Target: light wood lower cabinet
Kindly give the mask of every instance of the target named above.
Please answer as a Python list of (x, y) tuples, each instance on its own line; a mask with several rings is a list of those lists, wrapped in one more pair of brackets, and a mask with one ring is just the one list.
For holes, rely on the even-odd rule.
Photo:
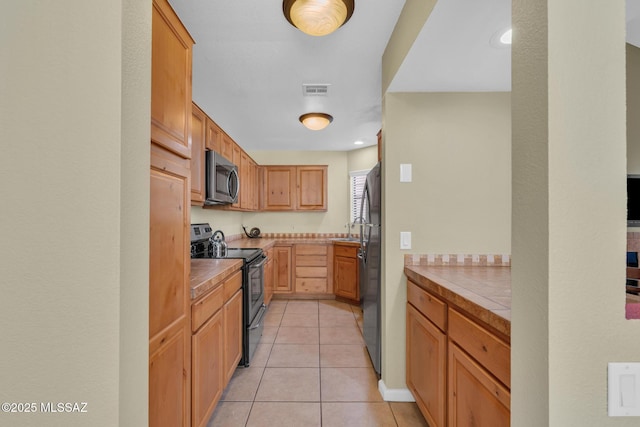
[(224, 389), (233, 375), (242, 355), (242, 330), (243, 326), (242, 311), (242, 271), (237, 271), (230, 276), (214, 289), (193, 303), (191, 307), (192, 315), (191, 329), (193, 333), (192, 337), (191, 380), (192, 387), (191, 398), (191, 418), (193, 427), (201, 427), (206, 426), (221, 396)]
[(448, 426), (468, 426), (472, 425), (498, 427), (510, 427), (510, 391), (493, 376), (489, 371), (484, 368), (472, 358), (460, 347), (450, 341), (449, 348), (449, 422)]
[(224, 331), (223, 324), (223, 312), (218, 310), (192, 338), (192, 368), (193, 372), (192, 385), (192, 426), (206, 426), (207, 422), (222, 394), (224, 387), (223, 356)]
[(274, 281), (274, 267), (275, 263), (273, 258), (274, 254), (274, 248), (269, 248), (266, 253), (267, 258), (267, 262), (264, 269), (264, 289), (265, 287), (264, 296), (264, 302), (267, 306), (270, 303), (273, 295)]
[(428, 423), (432, 427), (441, 427), (446, 425), (446, 368), (447, 340), (446, 335), (415, 308), (411, 304), (407, 304), (407, 323), (406, 332), (407, 336), (406, 365), (407, 385), (416, 399), (417, 404)]
[(497, 427), (510, 426), (510, 345), (505, 339), (489, 331), (482, 323), (451, 307), (447, 303), (408, 280), (407, 285), (406, 366), (406, 382), (415, 398), (419, 408), (431, 427), (486, 426)]
[(360, 247), (349, 244), (345, 244), (335, 243), (333, 248), (334, 254), (333, 260), (334, 276), (333, 282), (336, 296), (340, 297), (359, 303), (359, 261), (356, 255)]
[(224, 383), (227, 384), (235, 371), (242, 356), (242, 334), (243, 320), (242, 289), (239, 289), (225, 304), (223, 308), (224, 320)]
[(293, 245), (277, 245), (273, 247), (274, 269), (274, 277), (273, 290), (274, 294), (287, 294), (292, 292), (292, 261)]
[(329, 251), (333, 246), (325, 244), (297, 244), (294, 246), (295, 258), (295, 286), (294, 290), (295, 294), (325, 294), (333, 292), (330, 279), (330, 271), (332, 267), (328, 261), (331, 259)]

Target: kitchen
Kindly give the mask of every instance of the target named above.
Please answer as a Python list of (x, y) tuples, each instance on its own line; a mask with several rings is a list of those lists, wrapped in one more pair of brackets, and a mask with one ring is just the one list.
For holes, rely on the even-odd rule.
[[(12, 57), (15, 68), (8, 70), (9, 81), (15, 82), (3, 99), (3, 117), (14, 119), (5, 126), (7, 140), (28, 141), (31, 145), (12, 145), (3, 158), (3, 169), (11, 177), (34, 171), (23, 180), (12, 180), (3, 230), (6, 238), (3, 250), (8, 285), (2, 307), (4, 324), (12, 327), (6, 342), (13, 344), (6, 354), (12, 372), (3, 372), (3, 382), (16, 384), (11, 391), (2, 390), (4, 399), (86, 398), (91, 402), (87, 418), (64, 419), (64, 425), (145, 425), (146, 374), (147, 345), (139, 342), (147, 336), (148, 297), (145, 291), (148, 247), (148, 169), (148, 147), (134, 141), (148, 141), (148, 111), (149, 57), (142, 54), (149, 42), (150, 12), (147, 4), (126, 4), (77, 5), (78, 14), (41, 5), (37, 13), (20, 4), (6, 6), (8, 26), (24, 37), (11, 39), (12, 48), (22, 53)], [(599, 268), (610, 264), (608, 259), (596, 263), (590, 257), (571, 260), (582, 282), (569, 281), (549, 295), (583, 323), (579, 326), (551, 315), (551, 326), (560, 321), (563, 343), (539, 337), (549, 347), (550, 365), (560, 369), (559, 360), (576, 364), (575, 352), (588, 346), (593, 357), (547, 382), (539, 381), (550, 368), (535, 363), (528, 370), (517, 370), (513, 402), (521, 402), (513, 414), (520, 420), (536, 408), (554, 408), (551, 424), (564, 425), (556, 417), (606, 425), (604, 402), (603, 361), (632, 360), (638, 345), (632, 343), (638, 324), (622, 320), (622, 295), (610, 295), (608, 283), (624, 280), (622, 272)], [(25, 265), (25, 258), (14, 249), (26, 240), (39, 242), (45, 235), (57, 248), (36, 264)], [(598, 227), (616, 232), (605, 239), (610, 250), (624, 253), (625, 230), (607, 222), (604, 216), (578, 231), (568, 226), (574, 236)], [(620, 7), (616, 18), (601, 10), (593, 11), (598, 17), (580, 15), (579, 20), (594, 20), (587, 28), (620, 28)], [(566, 409), (546, 400), (544, 396), (575, 391), (570, 384), (589, 382)], [(609, 124), (615, 137), (607, 148), (619, 158), (624, 157), (623, 124)], [(403, 312), (404, 296), (398, 285), (389, 288), (389, 312)], [(27, 36), (14, 27), (27, 16), (39, 30)], [(604, 241), (580, 241), (581, 250), (601, 254)], [(405, 206), (397, 217), (416, 208), (404, 195), (402, 200), (390, 199), (388, 204)], [(531, 295), (524, 298), (514, 290), (514, 303), (525, 315)], [(397, 130), (384, 140), (401, 151), (403, 135)], [(530, 336), (516, 328), (538, 317), (532, 314), (523, 319), (514, 318), (514, 335)], [(24, 425), (52, 422), (40, 413), (30, 419), (20, 418)], [(398, 176), (400, 159), (388, 159), (388, 176)], [(529, 243), (536, 241), (538, 228), (514, 223), (514, 229), (530, 230)], [(614, 63), (621, 74), (624, 54), (617, 51)], [(55, 32), (58, 37), (46, 37), (57, 28), (75, 28), (75, 33)], [(623, 211), (623, 190), (611, 201)], [(49, 149), (46, 156), (34, 156), (32, 147)], [(580, 73), (571, 83), (590, 85)], [(31, 196), (38, 193), (38, 209), (32, 209)], [(527, 389), (540, 398), (531, 402), (525, 395)], [(401, 266), (389, 273), (397, 282)], [(386, 189), (388, 196), (398, 189), (399, 183)], [(619, 110), (622, 103), (603, 97)], [(433, 252), (437, 249), (416, 247), (417, 252)], [(392, 241), (387, 252), (399, 247), (399, 241)], [(73, 113), (74, 128), (69, 127), (68, 114)], [(26, 371), (38, 381), (24, 381)], [(83, 250), (91, 237), (93, 251)], [(575, 23), (575, 15), (558, 18)], [(421, 158), (409, 148), (405, 156)], [(74, 348), (73, 355), (55, 349)], [(405, 104), (403, 97), (394, 94), (398, 103)], [(567, 166), (586, 160), (573, 158)], [(515, 341), (513, 350), (526, 349)], [(525, 354), (515, 360), (532, 361)], [(528, 290), (540, 292), (535, 286), (525, 286)], [(579, 301), (569, 293), (581, 293)], [(598, 286), (589, 275), (600, 278)], [(620, 94), (620, 87), (608, 94)], [(23, 135), (28, 124), (31, 133)], [(514, 199), (514, 210), (521, 203)]]

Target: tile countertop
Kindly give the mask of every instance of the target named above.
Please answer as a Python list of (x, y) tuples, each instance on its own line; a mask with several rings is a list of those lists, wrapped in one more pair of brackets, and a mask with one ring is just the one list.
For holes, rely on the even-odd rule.
[(266, 251), (268, 249), (276, 244), (337, 244), (342, 244), (359, 246), (360, 244), (358, 240), (346, 240), (342, 238), (326, 237), (264, 237), (260, 238), (243, 238), (227, 242), (229, 248), (260, 248)]
[(191, 272), (190, 277), (191, 299), (193, 301), (206, 294), (217, 287), (225, 279), (234, 272), (242, 268), (242, 259), (191, 259)]
[[(191, 272), (190, 277), (191, 299), (193, 301), (201, 297), (215, 288), (228, 276), (242, 267), (242, 260), (236, 259), (222, 259), (191, 259)], [(227, 242), (229, 248), (259, 248), (265, 251), (277, 244), (327, 244), (336, 243), (360, 246), (358, 241), (344, 241), (339, 238), (325, 237), (279, 237), (277, 238), (255, 238), (251, 239), (247, 238), (238, 239)]]
[(424, 289), (440, 297), (450, 305), (475, 317), (506, 336), (510, 338), (511, 316), (511, 271), (510, 267), (482, 266), (439, 266), (407, 265), (404, 270), (407, 277)]

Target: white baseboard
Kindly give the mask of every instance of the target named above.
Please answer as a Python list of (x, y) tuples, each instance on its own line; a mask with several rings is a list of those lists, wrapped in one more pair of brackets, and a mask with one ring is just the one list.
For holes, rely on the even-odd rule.
[(388, 389), (383, 380), (381, 379), (378, 383), (378, 389), (384, 401), (405, 402), (414, 402), (415, 400), (409, 389), (405, 388), (399, 389)]

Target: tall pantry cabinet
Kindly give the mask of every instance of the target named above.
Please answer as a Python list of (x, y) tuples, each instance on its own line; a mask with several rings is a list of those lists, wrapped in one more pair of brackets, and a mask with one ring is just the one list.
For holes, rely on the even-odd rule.
[(190, 298), (189, 279), (190, 269), (189, 246), (190, 200), (191, 188), (190, 184), (191, 70), (192, 48), (194, 42), (166, 0), (153, 0), (152, 29), (152, 83), (151, 106), (150, 235), (149, 319), (149, 426), (186, 427), (190, 425), (190, 377), (191, 361)]

